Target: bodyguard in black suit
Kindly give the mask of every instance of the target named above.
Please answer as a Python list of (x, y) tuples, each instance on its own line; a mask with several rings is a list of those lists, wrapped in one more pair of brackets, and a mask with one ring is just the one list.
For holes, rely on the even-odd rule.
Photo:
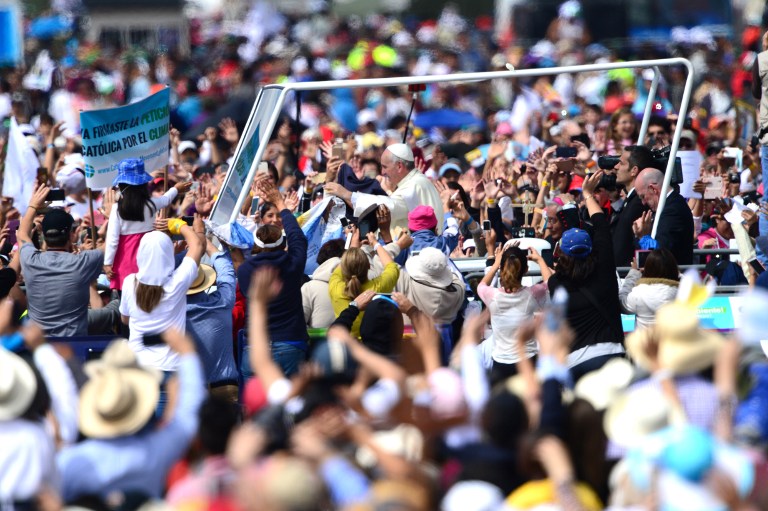
[(693, 240), (694, 228), (692, 212), (686, 200), (676, 191), (672, 191), (667, 197), (664, 208), (662, 211), (656, 236), (656, 240), (660, 248), (667, 248), (675, 257), (679, 265), (693, 264)]
[[(693, 241), (694, 227), (692, 213), (685, 199), (676, 191), (672, 190), (667, 196), (661, 215), (656, 236), (658, 247), (670, 250), (677, 260), (678, 265), (693, 264)], [(655, 212), (659, 204), (664, 175), (660, 170), (649, 168), (641, 172), (636, 181), (636, 190), (645, 205)], [(641, 230), (638, 234), (650, 234)], [(646, 227), (645, 231), (650, 231)]]
[(633, 257), (636, 247), (632, 224), (648, 210), (635, 190), (635, 181), (641, 170), (652, 166), (654, 161), (650, 150), (643, 146), (626, 146), (622, 152), (620, 160), (615, 168), (617, 179), (617, 184), (623, 186), (627, 193), (623, 206), (614, 216), (612, 220), (611, 230), (615, 261), (617, 266), (629, 266)]

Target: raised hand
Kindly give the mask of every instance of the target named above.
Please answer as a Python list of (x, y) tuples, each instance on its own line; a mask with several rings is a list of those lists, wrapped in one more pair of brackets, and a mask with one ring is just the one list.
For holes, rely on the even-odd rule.
[(421, 158), (420, 157), (416, 157), (414, 161), (415, 168), (421, 173), (424, 174), (427, 168), (425, 161)]
[(286, 206), (291, 212), (295, 212), (298, 208), (300, 201), (297, 191), (293, 190), (285, 197), (284, 201)]
[(236, 124), (234, 120), (228, 117), (223, 119), (219, 124), (219, 127), (222, 132), (223, 138), (228, 142), (233, 145), (237, 143), (239, 139), (239, 132)]
[(205, 186), (200, 186), (196, 192), (195, 191), (196, 196), (194, 204), (196, 210), (200, 215), (207, 216), (211, 213), (215, 200), (210, 190)]
[(320, 148), (327, 161), (330, 161), (333, 157), (333, 143), (330, 141), (325, 141), (320, 144)]
[(483, 180), (478, 180), (471, 189), (470, 193), (470, 197), (473, 202), (478, 203), (482, 202), (485, 198), (486, 194)]
[(643, 215), (633, 222), (632, 226), (633, 232), (636, 238), (640, 238), (651, 233), (652, 229), (653, 221), (653, 212), (649, 210), (643, 214)]
[(391, 213), (386, 205), (380, 205), (377, 209), (376, 214), (377, 218), (377, 222), (379, 230), (383, 232), (389, 232), (391, 227)]
[(501, 194), (501, 190), (495, 179), (485, 179), (483, 182), (485, 193), (487, 199), (497, 199)]
[(251, 285), (249, 289), (249, 299), (256, 302), (267, 303), (274, 299), (280, 292), (282, 288), (282, 281), (280, 280), (278, 270), (272, 267), (265, 266), (254, 272), (251, 281)]
[(209, 126), (205, 128), (204, 134), (204, 138), (210, 142), (215, 142), (217, 136), (217, 132), (216, 128), (212, 126)]
[(175, 128), (172, 127), (169, 132), (169, 136), (170, 142), (173, 147), (177, 147), (180, 143), (181, 139), (181, 134), (179, 130)]

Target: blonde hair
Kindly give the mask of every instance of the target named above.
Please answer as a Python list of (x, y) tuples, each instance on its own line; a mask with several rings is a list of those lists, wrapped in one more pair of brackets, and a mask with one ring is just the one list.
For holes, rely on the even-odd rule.
[(358, 248), (349, 248), (342, 256), (340, 264), (341, 272), (346, 281), (345, 292), (345, 296), (351, 300), (357, 297), (362, 291), (362, 285), (368, 280), (367, 275), (370, 268), (370, 263), (368, 257), (362, 249)]

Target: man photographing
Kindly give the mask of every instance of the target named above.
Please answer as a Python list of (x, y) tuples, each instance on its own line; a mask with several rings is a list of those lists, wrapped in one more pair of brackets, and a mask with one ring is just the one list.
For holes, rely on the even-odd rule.
[(41, 223), (44, 245), (43, 249), (37, 250), (32, 242), (35, 218), (44, 208), (49, 188), (43, 185), (35, 189), (18, 230), (22, 274), (25, 280), (29, 317), (42, 328), (47, 336), (85, 336), (88, 332), (88, 321), (89, 287), (91, 282), (97, 279), (103, 265), (104, 253), (99, 250), (84, 250), (77, 254), (73, 253), (75, 239), (74, 218), (62, 209), (51, 209), (46, 212)]

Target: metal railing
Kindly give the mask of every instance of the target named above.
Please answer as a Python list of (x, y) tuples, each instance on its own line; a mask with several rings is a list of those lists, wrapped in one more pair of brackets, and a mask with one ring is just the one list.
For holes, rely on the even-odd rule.
[[(475, 257), (473, 258), (463, 258), (451, 259), (467, 281), (474, 279), (481, 279), (485, 274), (486, 262), (486, 258)], [(736, 249), (694, 249), (694, 258), (698, 257), (714, 255), (736, 255), (740, 252)], [(716, 294), (732, 294), (741, 292), (747, 289), (748, 285), (738, 285), (734, 286), (726, 285), (717, 285)], [(678, 265), (681, 272), (691, 269), (704, 272), (706, 265), (702, 264)], [(620, 278), (625, 277), (632, 268), (623, 266), (615, 268)], [(541, 273), (539, 269), (530, 268), (526, 275), (528, 277), (540, 277)]]

